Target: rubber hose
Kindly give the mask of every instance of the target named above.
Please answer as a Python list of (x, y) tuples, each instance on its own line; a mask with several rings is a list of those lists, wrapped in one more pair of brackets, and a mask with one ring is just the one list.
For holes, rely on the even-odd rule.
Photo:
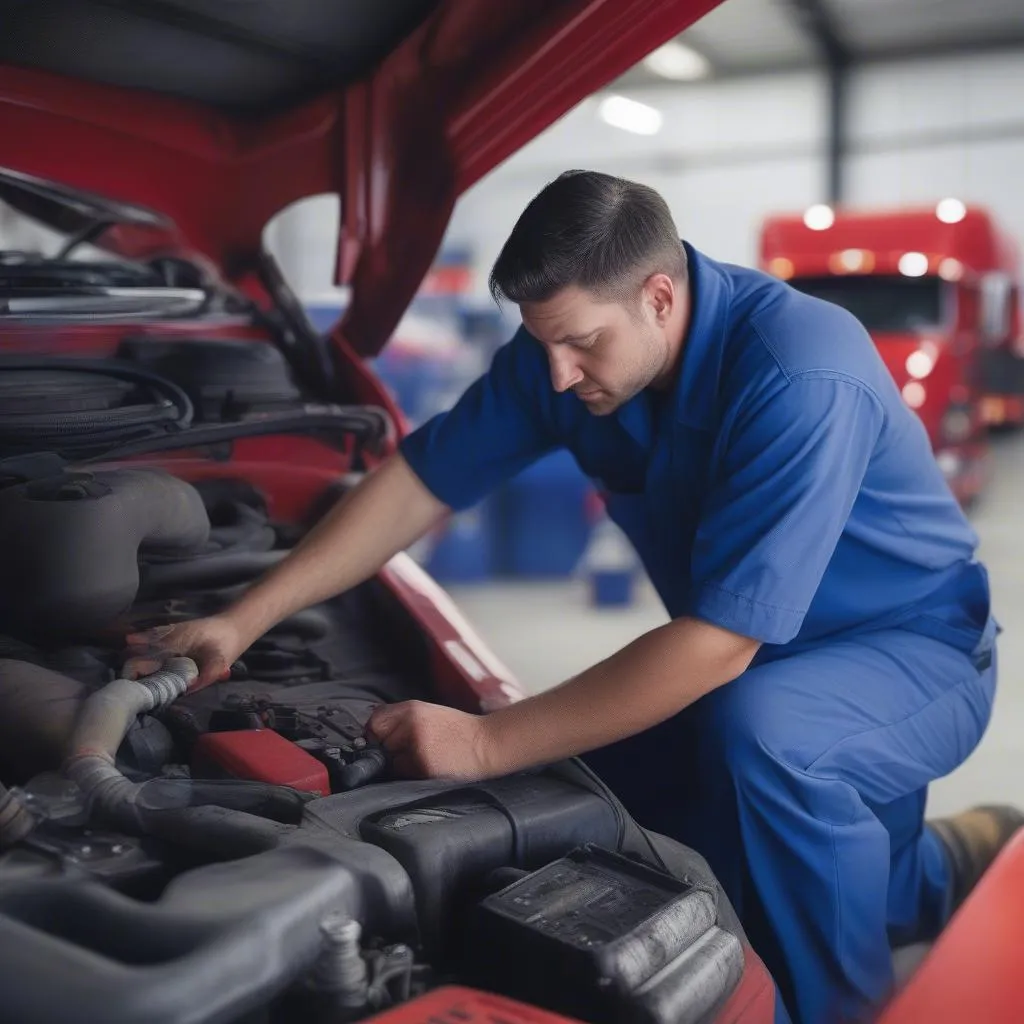
[(379, 451), (382, 443), (391, 433), (392, 425), (383, 410), (368, 406), (316, 406), (300, 412), (291, 412), (238, 422), (193, 427), (170, 436), (158, 436), (130, 442), (84, 460), (88, 462), (111, 461), (156, 452), (221, 444), (243, 438), (289, 434), (326, 434), (343, 441), (354, 438), (359, 444), (366, 444)]
[(114, 764), (115, 755), (129, 728), (138, 715), (167, 705), (186, 692), (189, 683), (198, 676), (198, 667), (188, 658), (171, 658), (161, 671), (138, 681), (117, 679), (92, 695), (85, 701), (69, 746), (69, 755), (64, 766), (64, 776), (76, 783), (90, 803), (91, 810), (117, 827), (137, 833), (141, 825), (136, 806), (140, 785), (127, 780)]
[(286, 557), (287, 551), (243, 552), (232, 551), (222, 554), (210, 554), (186, 561), (150, 563), (143, 567), (139, 595), (143, 599), (153, 597), (168, 590), (190, 590), (225, 587), (248, 581), (272, 568)]
[(147, 384), (168, 396), (180, 412), (178, 421), (183, 428), (191, 424), (194, 414), (192, 402), (184, 390), (166, 378), (129, 363), (112, 360), (93, 360), (70, 357), (44, 357), (0, 355), (0, 373), (7, 371), (69, 371), (79, 373), (90, 373), (131, 382)]
[(64, 413), (40, 417), (6, 416), (0, 413), (0, 439), (16, 441), (23, 436), (48, 438), (68, 434), (76, 435), (85, 432), (116, 433), (126, 427), (147, 426), (154, 421), (174, 418), (174, 407), (168, 403), (161, 405), (148, 405), (114, 409), (100, 412)]
[[(277, 542), (276, 532), (268, 523), (267, 515), (239, 502), (233, 503), (227, 510), (222, 503), (212, 505), (203, 488), (196, 486), (206, 505), (211, 524), (209, 543), (202, 551), (192, 554), (169, 554), (147, 553), (143, 575), (148, 574), (148, 567), (173, 562), (194, 561), (224, 557), (236, 554), (263, 553), (273, 549)], [(229, 521), (225, 522), (225, 514), (230, 512)]]
[(170, 658), (162, 670), (138, 681), (117, 679), (89, 697), (84, 704), (69, 746), (69, 754), (64, 766), (64, 776), (77, 784), (90, 805), (90, 812), (106, 822), (134, 834), (147, 834), (170, 813), (213, 804), (223, 811), (242, 813), (256, 811), (286, 827), (300, 822), (305, 798), (290, 789), (256, 782), (171, 780), (155, 779), (136, 784), (125, 778), (114, 763), (116, 752), (137, 715), (167, 707), (185, 693), (190, 682), (198, 676), (198, 667), (188, 658)]

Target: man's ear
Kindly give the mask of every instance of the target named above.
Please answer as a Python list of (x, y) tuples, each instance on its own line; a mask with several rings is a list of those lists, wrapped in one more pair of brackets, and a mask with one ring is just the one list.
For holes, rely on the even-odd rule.
[(669, 275), (662, 273), (654, 273), (645, 281), (643, 289), (645, 302), (653, 312), (657, 323), (663, 327), (668, 321), (679, 297), (675, 282)]

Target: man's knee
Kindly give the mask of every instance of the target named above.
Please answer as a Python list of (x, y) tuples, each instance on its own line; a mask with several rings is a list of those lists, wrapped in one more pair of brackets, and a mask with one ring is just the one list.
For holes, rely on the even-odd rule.
[(785, 746), (784, 733), (786, 724), (781, 720), (777, 700), (755, 671), (751, 671), (706, 695), (693, 706), (694, 731), (702, 762), (732, 772), (742, 771), (753, 765), (775, 758)]

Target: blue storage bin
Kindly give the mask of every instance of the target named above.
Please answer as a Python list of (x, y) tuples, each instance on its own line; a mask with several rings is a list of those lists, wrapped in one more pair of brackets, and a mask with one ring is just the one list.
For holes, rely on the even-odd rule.
[(490, 579), (494, 570), (493, 502), (486, 500), (476, 507), (454, 514), (434, 541), (424, 567), (439, 583), (479, 583)]
[(498, 565), (502, 574), (523, 578), (563, 578), (571, 576), (587, 546), (591, 527), (587, 511), (587, 498), (591, 485), (568, 452), (557, 452), (540, 460), (508, 483), (501, 493), (501, 557)]
[(635, 581), (633, 572), (609, 570), (592, 572), (589, 578), (591, 604), (596, 607), (624, 607), (632, 604)]

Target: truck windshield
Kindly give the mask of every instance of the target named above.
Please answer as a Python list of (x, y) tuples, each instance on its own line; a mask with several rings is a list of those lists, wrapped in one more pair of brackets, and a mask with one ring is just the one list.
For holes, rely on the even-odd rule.
[(856, 316), (868, 330), (880, 332), (912, 332), (939, 327), (944, 322), (943, 281), (935, 276), (913, 278), (900, 275), (796, 277), (788, 282), (801, 291), (844, 307)]

